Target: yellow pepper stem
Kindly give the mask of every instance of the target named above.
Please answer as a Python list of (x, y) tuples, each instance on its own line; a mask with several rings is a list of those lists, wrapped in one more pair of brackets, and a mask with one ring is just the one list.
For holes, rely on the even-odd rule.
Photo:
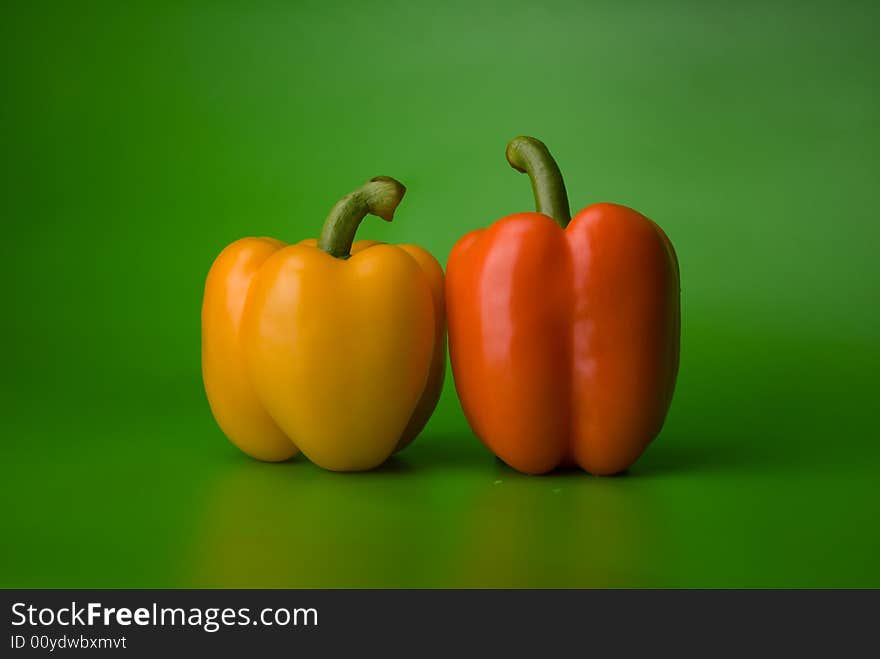
[(386, 221), (391, 221), (395, 210), (401, 201), (406, 191), (405, 186), (393, 178), (385, 176), (378, 176), (371, 179), (362, 186), (340, 199), (333, 207), (324, 223), (318, 242), (318, 247), (336, 258), (345, 259), (349, 258), (351, 248), (358, 226), (367, 214), (375, 215)]

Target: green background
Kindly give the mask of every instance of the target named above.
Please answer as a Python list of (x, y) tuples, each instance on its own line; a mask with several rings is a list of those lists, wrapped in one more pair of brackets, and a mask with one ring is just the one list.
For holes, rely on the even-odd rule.
[[(374, 586), (880, 586), (877, 403), (878, 343), (877, 274), (880, 80), (877, 3), (527, 2), (315, 2), (105, 3), (5, 3), (0, 17), (3, 253), (3, 353), (0, 580), (3, 587)], [(524, 132), (547, 142), (565, 172), (573, 208), (608, 200), (636, 207), (663, 226), (677, 247), (682, 273), (682, 363), (676, 395), (663, 433), (627, 475), (603, 479), (576, 473), (527, 478), (503, 466), (471, 435), (449, 378), (437, 411), (420, 440), (378, 472), (355, 475), (325, 473), (302, 460), (269, 466), (248, 459), (227, 442), (212, 420), (199, 379), (199, 313), (203, 282), (213, 258), (226, 244), (244, 235), (272, 235), (289, 241), (316, 235), (330, 205), (373, 174), (393, 174), (410, 188), (393, 224), (366, 219), (359, 236), (426, 245), (443, 263), (458, 236), (532, 204), (529, 184), (503, 160), (506, 140)]]

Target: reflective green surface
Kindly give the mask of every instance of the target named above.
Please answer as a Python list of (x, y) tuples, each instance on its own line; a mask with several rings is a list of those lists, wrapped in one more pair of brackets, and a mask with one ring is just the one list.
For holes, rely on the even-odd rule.
[[(299, 2), (58, 6), (6, 3), (0, 22), (2, 73), (4, 279), (0, 586), (178, 587), (214, 586), (880, 586), (876, 409), (880, 322), (877, 306), (877, 179), (880, 168), (877, 6), (870, 3), (758, 3), (725, 8), (697, 4), (446, 2), (423, 10), (402, 2), (371, 10), (363, 3)], [(215, 427), (200, 387), (199, 309), (203, 277), (220, 248), (243, 234), (293, 239), (314, 236), (337, 197), (377, 173), (398, 176), (410, 189), (392, 224), (366, 219), (359, 237), (426, 245), (443, 263), (457, 236), (506, 214), (531, 208), (529, 185), (504, 162), (505, 141), (519, 133), (537, 134), (549, 145), (565, 173), (574, 210), (596, 200), (630, 204), (662, 225), (678, 248), (683, 284), (683, 350), (679, 386), (664, 433), (627, 476), (603, 480), (576, 473), (526, 478), (502, 466), (471, 436), (449, 379), (437, 413), (417, 442), (379, 472), (347, 476), (323, 472), (303, 461), (264, 466), (239, 454)]]

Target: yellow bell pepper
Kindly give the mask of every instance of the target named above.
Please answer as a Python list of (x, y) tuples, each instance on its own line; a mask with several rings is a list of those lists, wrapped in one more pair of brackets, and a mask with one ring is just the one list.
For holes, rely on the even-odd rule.
[(441, 266), (425, 249), (412, 245), (393, 246), (372, 241), (353, 242), (358, 225), (368, 212), (389, 222), (406, 189), (390, 177), (376, 177), (338, 202), (330, 212), (319, 239), (289, 245), (271, 238), (244, 238), (229, 245), (216, 259), (207, 277), (202, 310), (202, 365), (205, 388), (214, 417), (228, 438), (245, 453), (264, 461), (285, 461), (301, 451), (315, 464), (334, 471), (368, 470), (379, 465), (418, 436), (437, 404), (445, 372), (444, 280)]

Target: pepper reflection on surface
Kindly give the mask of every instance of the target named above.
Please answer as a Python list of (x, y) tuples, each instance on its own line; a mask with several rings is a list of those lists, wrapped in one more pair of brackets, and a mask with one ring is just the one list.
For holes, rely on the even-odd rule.
[(337, 474), (321, 470), (300, 458), (284, 464), (264, 464), (236, 455), (223, 463), (207, 493), (190, 561), (191, 587), (578, 587), (637, 585), (653, 563), (645, 553), (660, 561), (664, 549), (662, 508), (635, 477), (595, 478), (579, 472), (563, 472), (542, 478), (516, 473), (483, 451), (471, 449), (439, 459), (433, 453), (443, 440), (428, 437), (425, 450), (402, 453), (380, 470), (361, 474)]
[(643, 571), (654, 563), (644, 555), (651, 554), (658, 560), (664, 552), (662, 511), (658, 502), (640, 494), (636, 479), (627, 477), (601, 478), (586, 476), (580, 471), (562, 472), (547, 479), (524, 476), (498, 463), (496, 480), (476, 497), (465, 528), (466, 549), (460, 556), (460, 573), (453, 576), (453, 584), (464, 587), (474, 584), (484, 587), (619, 587), (636, 586), (645, 581)]

